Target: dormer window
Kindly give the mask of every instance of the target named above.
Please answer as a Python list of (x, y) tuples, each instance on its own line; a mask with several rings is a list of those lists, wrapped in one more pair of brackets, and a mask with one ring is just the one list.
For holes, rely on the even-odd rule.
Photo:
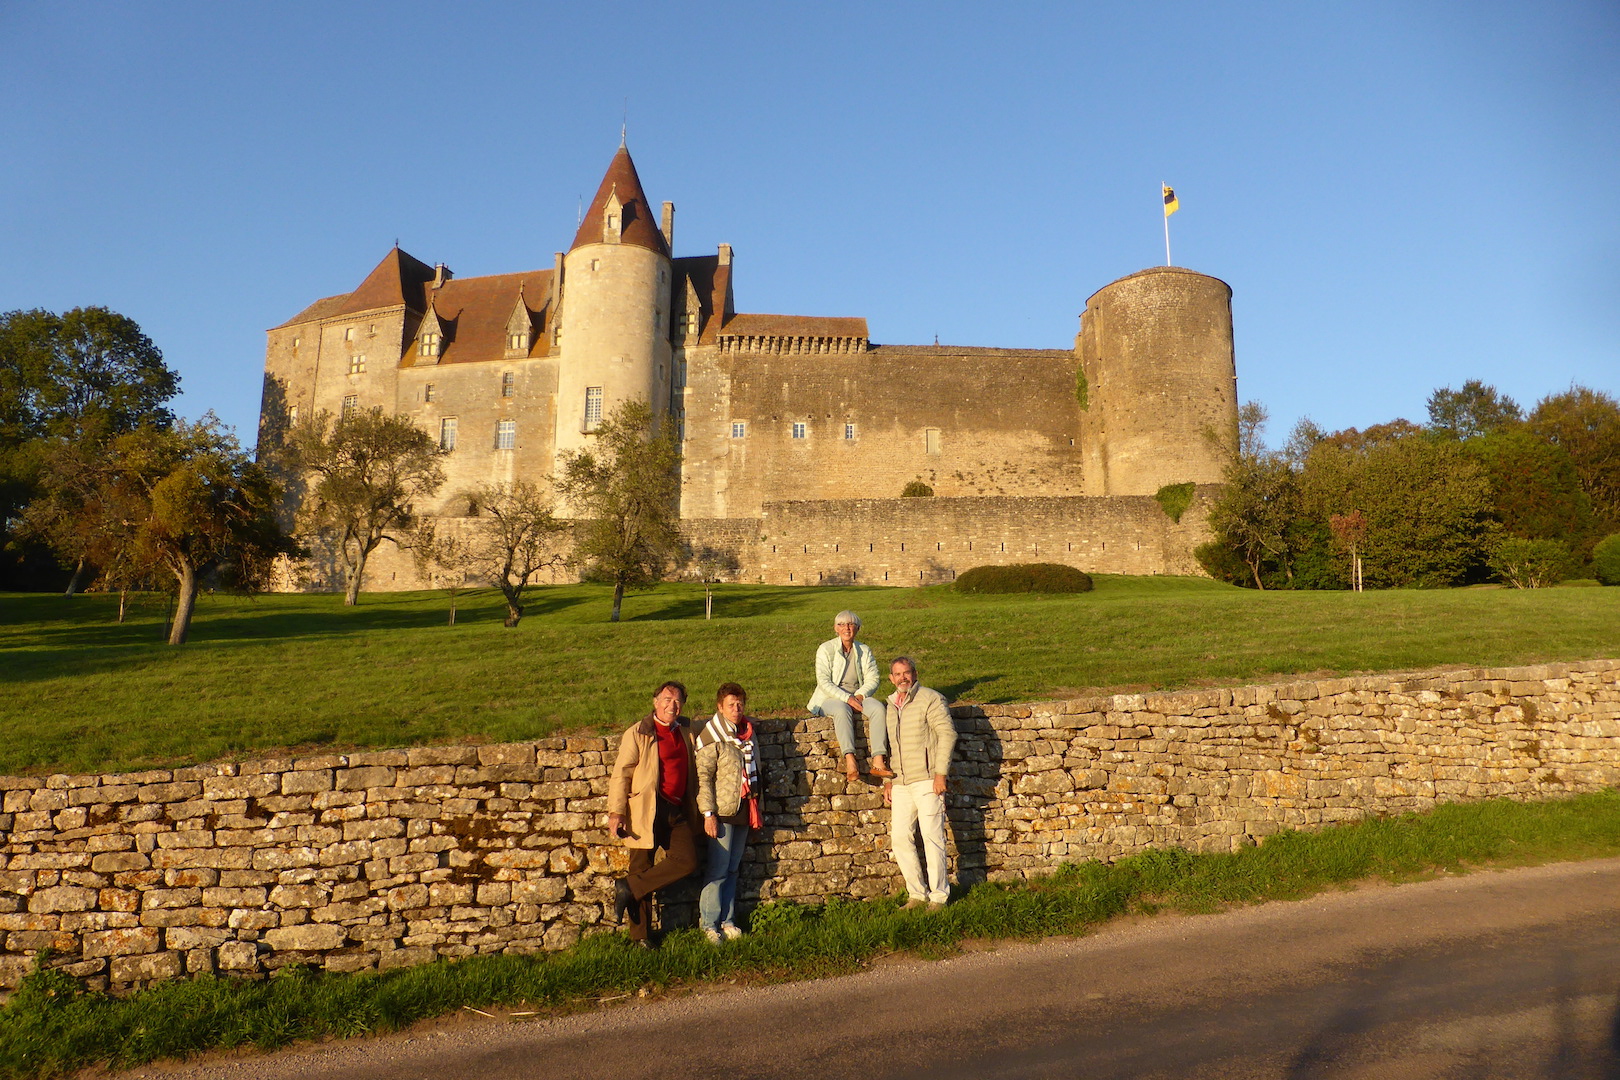
[(442, 352), (442, 334), (430, 331), (421, 334), (420, 355), (438, 357)]
[(530, 346), (528, 335), (521, 333), (515, 333), (509, 336), (509, 348), (514, 351), (527, 352)]

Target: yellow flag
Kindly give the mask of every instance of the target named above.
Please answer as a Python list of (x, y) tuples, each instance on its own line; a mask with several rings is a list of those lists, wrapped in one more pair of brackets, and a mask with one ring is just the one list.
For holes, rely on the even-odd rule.
[(1179, 203), (1173, 189), (1167, 185), (1161, 185), (1163, 194), (1164, 210), (1164, 216), (1167, 218), (1179, 209)]

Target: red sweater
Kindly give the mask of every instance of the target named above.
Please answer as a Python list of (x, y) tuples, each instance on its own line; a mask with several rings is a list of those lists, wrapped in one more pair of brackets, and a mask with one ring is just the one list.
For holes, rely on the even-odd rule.
[(688, 755), (684, 734), (678, 725), (663, 725), (655, 721), (654, 725), (660, 762), (659, 795), (670, 803), (680, 804), (684, 799), (688, 785)]

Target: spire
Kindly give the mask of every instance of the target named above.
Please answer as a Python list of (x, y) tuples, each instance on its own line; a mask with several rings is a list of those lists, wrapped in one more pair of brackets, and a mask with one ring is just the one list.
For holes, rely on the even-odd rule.
[(642, 247), (669, 256), (669, 250), (645, 195), (628, 149), (621, 145), (611, 162), (593, 199), (584, 212), (580, 226), (570, 250), (589, 244), (609, 242), (607, 217), (610, 201), (619, 203), (618, 218), (613, 227), (620, 237), (617, 242)]

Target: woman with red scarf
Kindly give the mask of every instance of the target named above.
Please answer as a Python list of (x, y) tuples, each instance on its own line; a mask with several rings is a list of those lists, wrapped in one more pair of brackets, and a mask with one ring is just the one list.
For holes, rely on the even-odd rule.
[(734, 920), (738, 872), (751, 830), (762, 826), (760, 756), (754, 721), (745, 715), (746, 693), (739, 684), (728, 682), (718, 687), (716, 712), (699, 733), (696, 742), (697, 803), (709, 841), (698, 915), (703, 932), (713, 944), (743, 935)]

